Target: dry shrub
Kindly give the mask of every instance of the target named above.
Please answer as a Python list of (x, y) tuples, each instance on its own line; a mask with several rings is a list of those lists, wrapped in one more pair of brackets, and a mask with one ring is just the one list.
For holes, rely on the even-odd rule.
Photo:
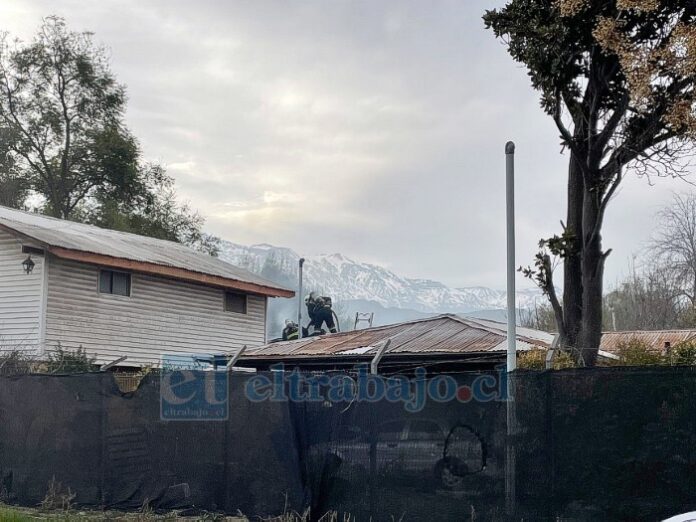
[(74, 351), (67, 349), (63, 349), (59, 342), (54, 351), (51, 352), (45, 365), (45, 373), (64, 374), (90, 372), (95, 370), (96, 362), (96, 357), (89, 356), (84, 349), (80, 346)]
[(542, 370), (546, 368), (546, 361), (547, 351), (542, 349), (531, 349), (533, 350), (525, 351), (518, 356), (517, 363), (518, 368), (522, 369), (537, 370)]
[(69, 511), (73, 506), (73, 501), (77, 495), (68, 488), (64, 488), (61, 482), (57, 482), (54, 475), (48, 485), (48, 490), (45, 497), (40, 503), (40, 507), (45, 510), (54, 510)]
[(554, 354), (553, 361), (553, 369), (560, 369), (573, 368), (577, 367), (577, 364), (571, 353), (566, 351), (559, 351)]
[(37, 370), (37, 366), (34, 360), (24, 350), (12, 350), (0, 352), (0, 375), (6, 376), (31, 374)]
[(620, 364), (624, 366), (648, 366), (663, 365), (668, 362), (662, 354), (656, 351), (648, 344), (636, 338), (632, 338), (627, 341), (622, 341), (616, 346)]
[[(518, 367), (522, 369), (538, 370), (542, 370), (546, 369), (546, 364), (547, 350), (543, 349), (533, 349), (522, 353), (518, 357)], [(556, 351), (553, 356), (552, 363), (552, 368), (556, 370), (576, 367), (577, 365), (571, 354), (564, 351)]]

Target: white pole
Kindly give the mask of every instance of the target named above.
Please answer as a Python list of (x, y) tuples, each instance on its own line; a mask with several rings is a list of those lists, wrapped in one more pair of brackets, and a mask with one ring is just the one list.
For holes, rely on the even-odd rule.
[(516, 369), (516, 320), (515, 297), (515, 238), (514, 205), (514, 160), (515, 144), (510, 141), (505, 144), (506, 164), (506, 210), (507, 232), (507, 314), (508, 318), (507, 329), (507, 383), (506, 423), (507, 427), (506, 448), (506, 470), (505, 477), (506, 511), (508, 517), (513, 517), (516, 510), (516, 461), (514, 436), (516, 432), (516, 419), (514, 387), (510, 373)]
[(301, 339), (303, 335), (302, 324), (302, 310), (303, 300), (302, 296), (303, 288), (303, 266), (305, 259), (303, 258), (299, 258), (299, 270), (298, 293), (298, 313), (297, 317), (298, 335), (298, 339)]
[(507, 371), (510, 372), (516, 369), (516, 320), (515, 297), (515, 227), (514, 204), (514, 161), (515, 145), (512, 141), (508, 141), (505, 146), (506, 162), (506, 209), (507, 231), (507, 352)]

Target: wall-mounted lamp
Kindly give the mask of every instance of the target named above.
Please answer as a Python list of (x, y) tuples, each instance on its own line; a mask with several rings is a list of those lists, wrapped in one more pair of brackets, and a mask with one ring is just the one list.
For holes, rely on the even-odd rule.
[(34, 262), (31, 258), (31, 254), (28, 255), (28, 256), (22, 263), (24, 271), (27, 274), (31, 274), (35, 266)]

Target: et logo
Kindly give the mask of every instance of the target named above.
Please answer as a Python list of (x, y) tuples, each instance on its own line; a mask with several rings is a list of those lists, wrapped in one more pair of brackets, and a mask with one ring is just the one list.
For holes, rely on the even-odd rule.
[(162, 420), (172, 421), (177, 420), (190, 420), (200, 421), (207, 420), (227, 420), (229, 411), (228, 404), (228, 373), (225, 369), (221, 371), (209, 370), (202, 370), (195, 362), (194, 358), (178, 355), (171, 357), (163, 356), (160, 379), (160, 416)]

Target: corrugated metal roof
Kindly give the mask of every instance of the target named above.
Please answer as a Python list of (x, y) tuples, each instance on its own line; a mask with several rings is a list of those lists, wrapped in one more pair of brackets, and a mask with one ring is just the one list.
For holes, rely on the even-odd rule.
[(286, 292), (291, 292), (272, 282), (209, 255), (195, 251), (179, 243), (96, 227), (0, 206), (0, 225), (48, 246), (162, 266), (172, 267), (201, 274), (209, 275), (280, 290)]
[[(361, 330), (311, 337), (299, 340), (271, 343), (261, 347), (248, 349), (242, 358), (329, 357), (345, 357), (366, 358), (372, 356), (387, 340), (391, 340), (387, 353), (403, 355), (412, 354), (453, 354), (476, 353), (504, 350), (506, 345), (506, 324), (466, 318), (448, 314), (429, 318)], [(520, 329), (523, 335), (518, 336), (517, 344), (518, 350), (527, 350), (535, 347), (542, 348), (549, 348), (554, 337), (550, 334), (532, 329)]]
[(613, 354), (618, 353), (620, 344), (629, 342), (634, 339), (647, 344), (657, 351), (663, 352), (667, 342), (672, 348), (679, 343), (696, 338), (696, 330), (657, 330), (653, 331), (627, 331), (603, 332), (600, 346), (600, 350)]

